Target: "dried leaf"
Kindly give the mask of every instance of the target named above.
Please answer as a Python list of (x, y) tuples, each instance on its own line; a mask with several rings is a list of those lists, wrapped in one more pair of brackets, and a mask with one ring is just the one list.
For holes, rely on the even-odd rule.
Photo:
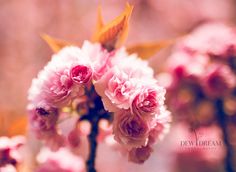
[(105, 47), (109, 50), (110, 49), (121, 46), (121, 45), (125, 40), (127, 37), (128, 33), (129, 21), (133, 8), (133, 6), (132, 6), (127, 3), (126, 6), (126, 7), (122, 14), (117, 17), (113, 20), (98, 30), (96, 30), (94, 41), (99, 42)]
[(161, 50), (162, 49), (167, 47), (171, 45), (175, 42), (176, 39), (172, 39), (174, 40), (165, 40), (154, 42), (150, 42), (142, 43), (132, 46), (128, 47), (127, 50), (129, 54), (136, 53), (137, 53), (139, 57), (143, 59), (147, 59), (151, 57)]
[(75, 45), (77, 44), (67, 42), (63, 40), (57, 39), (54, 38), (46, 34), (44, 34), (40, 36), (46, 41), (46, 42), (53, 51), (55, 53), (56, 53), (62, 49), (63, 47), (71, 45)]

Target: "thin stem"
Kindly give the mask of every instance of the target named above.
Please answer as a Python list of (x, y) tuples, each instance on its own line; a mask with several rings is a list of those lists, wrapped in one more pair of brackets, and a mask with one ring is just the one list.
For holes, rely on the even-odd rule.
[(223, 135), (223, 140), (226, 147), (225, 167), (225, 170), (228, 172), (235, 172), (235, 171), (232, 164), (233, 154), (233, 149), (231, 145), (229, 140), (229, 136), (227, 130), (227, 116), (224, 111), (223, 106), (223, 101), (221, 99), (217, 99), (219, 100), (216, 100), (215, 104), (217, 111), (217, 116), (219, 125), (221, 128)]
[[(90, 118), (90, 120), (89, 120), (91, 124), (92, 128), (91, 127), (91, 132), (88, 137), (89, 143), (89, 150), (90, 150), (88, 159), (86, 163), (87, 165), (87, 172), (96, 172), (95, 165), (96, 151), (97, 147), (97, 143), (96, 139), (98, 134), (98, 123), (100, 119), (97, 117), (92, 117), (94, 118)], [(96, 114), (93, 115), (96, 116)]]
[(79, 120), (81, 121), (86, 120), (90, 122), (91, 126), (91, 131), (89, 135), (88, 134), (89, 148), (89, 155), (86, 164), (87, 172), (96, 172), (95, 166), (96, 154), (97, 144), (97, 140), (96, 140), (99, 133), (99, 125), (98, 127), (99, 122), (101, 119), (105, 119), (109, 121), (112, 119), (112, 115), (104, 110), (103, 104), (100, 96), (97, 95), (96, 92), (94, 92), (94, 88), (92, 87), (90, 91), (94, 93), (89, 93), (91, 102), (88, 102), (88, 104), (93, 102), (94, 106), (91, 106), (88, 111), (88, 114), (84, 115), (81, 116)]

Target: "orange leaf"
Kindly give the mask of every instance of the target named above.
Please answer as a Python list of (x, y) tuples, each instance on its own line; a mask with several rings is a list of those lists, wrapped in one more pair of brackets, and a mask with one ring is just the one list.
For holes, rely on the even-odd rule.
[(54, 38), (46, 34), (42, 34), (41, 36), (46, 42), (53, 51), (55, 53), (56, 53), (62, 49), (63, 47), (71, 45), (75, 45), (77, 44), (67, 42), (63, 40), (57, 39)]
[(132, 6), (127, 3), (126, 6), (126, 7), (122, 14), (117, 17), (113, 20), (101, 28), (100, 29), (100, 30), (95, 33), (95, 36), (94, 41), (99, 42), (105, 47), (109, 50), (120, 46), (124, 42), (127, 37), (128, 33), (129, 21), (133, 8), (133, 6)]
[(141, 43), (133, 46), (129, 46), (127, 49), (127, 50), (129, 54), (136, 53), (137, 53), (139, 57), (143, 59), (147, 59), (151, 57), (161, 50), (162, 49), (167, 47), (171, 45), (175, 42), (176, 39), (172, 39), (174, 40), (165, 40), (154, 42)]

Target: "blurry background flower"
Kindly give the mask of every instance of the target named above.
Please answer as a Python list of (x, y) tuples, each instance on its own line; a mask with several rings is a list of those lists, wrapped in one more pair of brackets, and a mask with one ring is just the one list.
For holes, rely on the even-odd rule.
[(0, 137), (0, 171), (3, 172), (12, 172), (16, 171), (19, 167), (23, 160), (22, 150), (21, 152), (21, 150), (25, 143), (25, 137), (23, 136), (15, 136), (11, 138), (5, 137)]
[[(230, 142), (230, 135), (232, 135), (232, 131), (227, 128), (232, 124), (235, 125), (233, 118), (235, 118), (236, 112), (234, 108), (232, 107), (235, 102), (236, 81), (235, 66), (233, 62), (236, 58), (236, 28), (221, 23), (209, 22), (198, 27), (191, 33), (178, 42), (168, 60), (167, 67), (171, 80), (167, 88), (167, 103), (174, 116), (175, 122), (185, 122), (189, 128), (187, 129), (190, 131), (195, 132), (205, 126), (211, 127), (213, 125), (217, 124), (222, 131), (221, 139), (223, 140), (226, 149), (225, 162), (225, 169), (228, 171), (234, 171), (233, 166), (234, 162), (235, 145)], [(203, 157), (202, 157), (197, 160), (206, 162)], [(188, 154), (190, 155), (194, 157), (194, 154)], [(231, 103), (228, 104), (229, 98)], [(193, 158), (192, 161), (196, 161)]]

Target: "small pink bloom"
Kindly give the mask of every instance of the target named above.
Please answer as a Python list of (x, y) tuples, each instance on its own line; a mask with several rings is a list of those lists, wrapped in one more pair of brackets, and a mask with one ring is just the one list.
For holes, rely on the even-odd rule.
[(81, 84), (85, 84), (89, 81), (90, 81), (92, 74), (92, 72), (90, 68), (86, 66), (82, 65), (78, 65), (74, 67), (71, 70), (70, 75), (72, 79), (75, 83)]
[(130, 106), (130, 99), (135, 90), (135, 85), (136, 87), (137, 83), (135, 79), (130, 79), (128, 75), (124, 72), (119, 70), (118, 68), (114, 67), (103, 77), (95, 84), (95, 88), (98, 94), (101, 96), (106, 110), (113, 112), (118, 110), (118, 108), (123, 109), (128, 109)]
[(67, 71), (59, 71), (47, 81), (44, 85), (43, 91), (42, 94), (44, 94), (44, 100), (48, 101), (49, 102), (53, 105), (59, 106), (64, 105), (65, 105), (70, 102), (71, 97), (70, 96), (72, 93), (72, 87), (73, 83), (69, 75), (69, 71), (65, 70)]
[(139, 148), (134, 148), (129, 151), (128, 157), (129, 161), (140, 164), (144, 163), (150, 156), (153, 151), (153, 150), (150, 146), (147, 146)]
[(87, 64), (86, 60), (81, 60), (83, 59), (83, 55), (80, 49), (75, 47), (67, 47), (62, 49), (59, 53), (53, 55), (52, 60), (45, 66), (43, 70), (39, 73), (37, 78), (33, 80), (31, 87), (29, 90), (29, 94), (28, 98), (32, 103), (36, 104), (42, 101), (47, 101), (47, 104), (49, 104), (53, 107), (58, 107), (66, 105), (74, 98), (84, 93), (82, 88), (78, 85), (73, 85), (73, 82), (70, 76), (70, 72), (73, 67), (79, 65), (83, 65)]
[(146, 145), (148, 141), (148, 137), (150, 129), (147, 123), (143, 119), (138, 116), (134, 114), (131, 114), (130, 111), (120, 111), (114, 115), (113, 130), (115, 137), (114, 137), (116, 141), (123, 145), (128, 147), (135, 148), (143, 146), (147, 146)]
[(157, 83), (148, 81), (149, 80), (144, 80), (144, 82), (146, 81), (146, 83), (136, 90), (136, 94), (132, 102), (132, 109), (135, 113), (140, 115), (144, 117), (146, 116), (150, 116), (152, 114), (159, 114), (159, 109), (164, 103), (165, 97), (165, 90), (164, 88), (159, 86)]
[(96, 80), (100, 79), (107, 71), (111, 66), (110, 62), (111, 54), (106, 51), (100, 44), (93, 44), (88, 41), (85, 41), (81, 49), (81, 50), (86, 58), (88, 58), (89, 62), (90, 62), (93, 73), (93, 79)]
[(108, 86), (106, 90), (105, 91), (106, 96), (110, 99), (112, 103), (117, 105), (117, 107), (127, 109), (129, 108), (129, 99), (130, 97), (134, 87), (132, 82), (127, 78), (126, 77), (124, 73), (124, 75), (120, 74), (122, 75), (113, 75), (113, 76), (108, 82)]

